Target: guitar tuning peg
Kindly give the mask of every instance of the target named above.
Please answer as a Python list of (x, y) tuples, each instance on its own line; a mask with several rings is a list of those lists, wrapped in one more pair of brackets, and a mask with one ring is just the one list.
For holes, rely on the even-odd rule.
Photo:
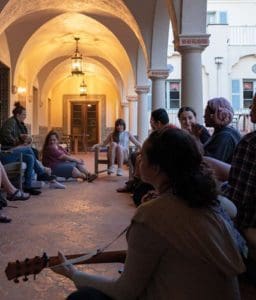
[(19, 283), (19, 279), (17, 278), (15, 278), (14, 281), (14, 283)]

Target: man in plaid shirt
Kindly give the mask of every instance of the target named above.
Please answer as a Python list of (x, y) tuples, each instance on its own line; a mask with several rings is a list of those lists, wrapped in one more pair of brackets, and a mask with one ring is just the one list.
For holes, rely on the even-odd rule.
[[(255, 251), (256, 256), (256, 131), (253, 131), (244, 136), (237, 146), (234, 153), (231, 165), (231, 169), (229, 175), (228, 184), (224, 194), (236, 204), (238, 209), (237, 222), (238, 227), (244, 234), (248, 242)], [(256, 123), (256, 93), (253, 99), (253, 103), (251, 107), (250, 117), (252, 123)]]

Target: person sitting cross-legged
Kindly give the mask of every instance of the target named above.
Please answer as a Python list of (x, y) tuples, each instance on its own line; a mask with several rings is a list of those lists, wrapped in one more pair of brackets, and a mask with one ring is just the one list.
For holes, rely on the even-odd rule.
[(64, 148), (59, 145), (59, 136), (56, 131), (52, 130), (46, 136), (43, 148), (43, 164), (48, 167), (52, 169), (52, 174), (60, 177), (71, 178), (80, 178), (89, 182), (91, 182), (97, 178), (96, 174), (91, 174), (87, 169), (84, 161), (73, 156), (68, 153)]

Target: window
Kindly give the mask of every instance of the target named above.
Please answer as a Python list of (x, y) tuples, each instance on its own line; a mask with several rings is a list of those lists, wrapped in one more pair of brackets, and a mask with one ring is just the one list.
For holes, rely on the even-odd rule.
[(256, 80), (249, 80), (245, 79), (244, 81), (243, 79), (243, 104), (244, 108), (249, 108), (251, 106), (254, 93), (256, 92)]
[(207, 12), (207, 25), (212, 24), (224, 24), (224, 25), (228, 23), (227, 20), (227, 12), (225, 11), (211, 11)]
[(167, 104), (167, 109), (179, 108), (180, 106), (181, 88), (181, 84), (180, 80), (168, 80), (167, 82), (166, 80), (167, 87), (166, 85), (167, 98), (166, 96)]

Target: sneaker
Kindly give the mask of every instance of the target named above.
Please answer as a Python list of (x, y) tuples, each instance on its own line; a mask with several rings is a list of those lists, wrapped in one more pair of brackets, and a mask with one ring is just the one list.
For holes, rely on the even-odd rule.
[(107, 171), (108, 174), (113, 174), (115, 171), (115, 166), (113, 165), (109, 167)]
[(37, 178), (38, 181), (51, 181), (57, 178), (55, 177), (57, 176), (51, 175), (46, 174), (48, 173), (43, 173), (37, 176)]
[(56, 181), (55, 182), (51, 182), (49, 186), (50, 188), (57, 189), (66, 189), (66, 186)]
[(123, 172), (122, 168), (118, 168), (116, 174), (118, 176), (123, 176)]
[(24, 192), (29, 193), (31, 195), (40, 195), (41, 193), (41, 191), (37, 189), (30, 187), (25, 187), (23, 188)]

